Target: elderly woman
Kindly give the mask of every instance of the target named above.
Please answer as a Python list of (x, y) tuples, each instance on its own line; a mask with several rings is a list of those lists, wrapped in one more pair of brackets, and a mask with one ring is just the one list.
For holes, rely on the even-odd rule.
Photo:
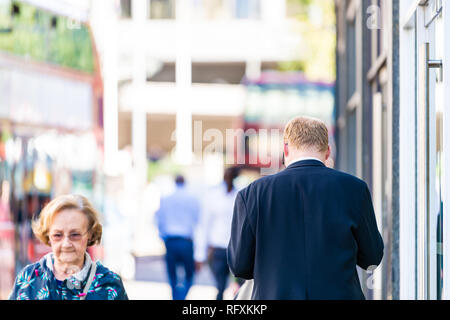
[(102, 234), (102, 227), (99, 221), (99, 215), (86, 198), (78, 195), (64, 195), (58, 197), (45, 206), (38, 219), (34, 221), (32, 226), (34, 234), (45, 244), (50, 246), (52, 251), (39, 261), (24, 268), (17, 277), (9, 299), (26, 300), (128, 300), (127, 295), (120, 277), (98, 262), (93, 262), (86, 251), (88, 247), (100, 242)]

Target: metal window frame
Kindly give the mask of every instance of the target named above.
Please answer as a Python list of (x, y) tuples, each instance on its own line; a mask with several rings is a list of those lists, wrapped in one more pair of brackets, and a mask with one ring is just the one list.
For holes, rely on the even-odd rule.
[[(411, 190), (402, 190), (400, 199), (401, 207), (400, 229), (404, 231), (400, 242), (401, 260), (400, 294), (401, 298), (436, 299), (436, 262), (434, 258), (436, 250), (436, 232), (435, 228), (430, 228), (430, 217), (438, 204), (430, 195), (431, 188), (434, 187), (434, 175), (432, 170), (435, 162), (435, 155), (431, 151), (435, 149), (435, 136), (425, 134), (435, 131), (434, 90), (433, 86), (434, 82), (430, 80), (430, 68), (441, 67), (440, 62), (429, 60), (435, 54), (426, 50), (425, 45), (418, 59), (421, 73), (417, 79), (418, 88), (417, 105), (419, 114), (416, 121), (426, 132), (422, 134), (419, 127), (417, 146), (419, 150), (416, 158), (419, 162), (415, 169), (419, 175), (414, 184), (418, 191), (418, 202), (416, 207), (408, 203), (409, 198), (407, 192), (411, 194)], [(407, 107), (413, 100), (407, 92), (412, 78), (407, 76), (411, 62), (407, 55), (411, 53), (406, 50), (414, 45), (414, 50), (425, 42), (436, 41), (433, 30), (430, 33), (433, 38), (429, 39), (427, 27), (431, 27), (437, 16), (443, 13), (444, 33), (450, 28), (450, 22), (449, 18), (450, 8), (448, 3), (439, 1), (436, 8), (427, 8), (429, 1), (413, 1), (402, 20), (401, 36), (404, 41), (402, 58), (403, 66), (401, 74), (401, 89), (402, 95), (401, 110), (407, 111)], [(402, 127), (401, 134), (400, 167), (405, 166), (400, 175), (400, 183), (407, 186), (410, 181), (409, 174), (411, 156), (405, 155), (412, 143), (411, 135), (412, 131), (418, 128), (412, 126), (408, 114), (401, 118)], [(443, 192), (444, 210), (443, 250), (444, 254), (444, 280), (443, 299), (449, 299), (450, 247), (445, 240), (450, 238), (450, 228), (446, 224), (446, 215), (448, 211), (450, 198), (449, 190), (444, 186)], [(445, 43), (442, 75), (444, 80), (444, 110), (450, 110), (450, 82), (446, 81), (450, 76), (450, 71), (445, 67), (450, 61), (450, 43)], [(443, 167), (448, 167), (449, 159), (450, 147), (449, 140), (444, 138), (450, 136), (450, 116), (448, 111), (443, 113), (444, 134), (443, 144), (444, 152)], [(418, 227), (417, 232), (413, 232), (407, 209), (417, 210)], [(413, 255), (417, 255), (415, 286), (411, 285), (412, 276), (410, 263)], [(417, 43), (412, 44), (410, 40), (415, 31), (417, 36)], [(443, 181), (449, 181), (449, 172), (445, 171)], [(417, 241), (417, 251), (410, 245), (412, 241)], [(424, 117), (428, 117), (427, 121), (420, 121)], [(425, 187), (422, 183), (426, 183), (430, 187)]]

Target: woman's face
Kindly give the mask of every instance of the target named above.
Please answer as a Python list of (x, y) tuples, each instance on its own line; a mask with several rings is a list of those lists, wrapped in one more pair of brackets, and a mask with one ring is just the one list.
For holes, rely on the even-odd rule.
[(61, 211), (55, 215), (49, 231), (50, 246), (55, 257), (59, 263), (82, 266), (89, 238), (88, 225), (88, 219), (84, 213), (75, 209), (67, 209), (62, 211)]

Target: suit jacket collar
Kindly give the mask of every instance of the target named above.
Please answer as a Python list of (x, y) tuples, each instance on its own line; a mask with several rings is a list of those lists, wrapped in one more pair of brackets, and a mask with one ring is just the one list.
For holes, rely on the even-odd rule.
[(301, 167), (315, 166), (320, 167), (325, 167), (324, 163), (318, 160), (308, 159), (307, 160), (303, 160), (295, 162), (289, 165), (286, 169)]

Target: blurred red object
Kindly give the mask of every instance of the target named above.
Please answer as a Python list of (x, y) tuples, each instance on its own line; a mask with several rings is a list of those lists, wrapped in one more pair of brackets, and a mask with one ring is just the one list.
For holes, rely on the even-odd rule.
[(87, 251), (91, 257), (93, 261), (99, 260), (103, 260), (104, 254), (103, 246), (99, 245), (94, 246), (90, 247), (89, 247)]
[(51, 252), (51, 247), (48, 246), (42, 243), (38, 240), (34, 238), (33, 238), (29, 240), (28, 247), (28, 257), (30, 261), (34, 262), (38, 261), (44, 256), (48, 253)]
[(14, 224), (9, 221), (0, 222), (0, 287), (0, 299), (7, 299), (10, 292), (13, 286), (15, 277), (15, 246), (14, 248), (15, 240), (15, 233)]

